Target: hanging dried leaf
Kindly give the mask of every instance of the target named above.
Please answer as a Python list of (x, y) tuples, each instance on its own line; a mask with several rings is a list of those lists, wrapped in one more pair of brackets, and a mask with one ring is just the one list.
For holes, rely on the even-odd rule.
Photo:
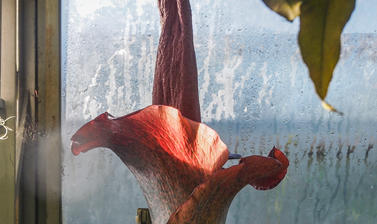
[(298, 38), (302, 56), (304, 61), (308, 67), (310, 74), (310, 76), (315, 86), (316, 92), (323, 101), (326, 96), (329, 84), (332, 78), (332, 75), (339, 58), (340, 52), (340, 37), (343, 29), (350, 17), (355, 7), (355, 0), (307, 0), (309, 1), (304, 1), (301, 7), (300, 26), (300, 30)]
[(302, 3), (302, 0), (263, 0), (266, 5), (271, 9), (282, 16), (286, 18), (287, 20), (292, 21), (298, 16), (300, 15), (300, 7)]

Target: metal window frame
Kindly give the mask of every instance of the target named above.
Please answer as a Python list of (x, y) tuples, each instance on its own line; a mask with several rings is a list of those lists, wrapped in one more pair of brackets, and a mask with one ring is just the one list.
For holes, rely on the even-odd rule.
[[(14, 115), (16, 110), (15, 104), (16, 100), (16, 92), (15, 88), (16, 84), (16, 17), (16, 5), (14, 0), (2, 0), (0, 3), (0, 37), (1, 41), (0, 68), (0, 96), (5, 102), (5, 106), (6, 112), (1, 115), (6, 116)], [(16, 183), (14, 162), (15, 160), (15, 132), (10, 132), (7, 140), (0, 141), (0, 219), (2, 223), (15, 223), (15, 181)], [(6, 123), (10, 128), (15, 129), (15, 120), (11, 120)]]
[(7, 125), (14, 130), (6, 141), (0, 141), (0, 219), (2, 223), (32, 223), (62, 223), (61, 206), (61, 116), (60, 71), (60, 0), (2, 0), (0, 4), (1, 50), (0, 97), (5, 100), (7, 116), (16, 115), (16, 119), (8, 121)]

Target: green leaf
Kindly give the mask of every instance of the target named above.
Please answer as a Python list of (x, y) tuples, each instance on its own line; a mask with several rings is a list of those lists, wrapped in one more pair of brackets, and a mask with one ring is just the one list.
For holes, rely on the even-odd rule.
[(271, 9), (282, 16), (286, 18), (287, 20), (292, 21), (298, 16), (300, 15), (300, 5), (302, 4), (302, 0), (263, 0), (266, 5)]
[(298, 39), (301, 52), (304, 61), (308, 67), (310, 74), (310, 76), (315, 86), (316, 92), (323, 101), (326, 96), (329, 84), (332, 78), (333, 72), (338, 61), (340, 53), (340, 37), (343, 29), (350, 17), (355, 7), (355, 0), (305, 0), (301, 6), (300, 25), (300, 30)]

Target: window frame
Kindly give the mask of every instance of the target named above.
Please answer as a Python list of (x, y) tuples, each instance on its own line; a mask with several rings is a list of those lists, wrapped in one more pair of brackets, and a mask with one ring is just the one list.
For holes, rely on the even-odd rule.
[(6, 140), (0, 142), (0, 220), (5, 223), (13, 224), (22, 223), (62, 223), (61, 206), (61, 134), (60, 51), (60, 0), (1, 0), (0, 5), (0, 49), (1, 53), (0, 74), (0, 96), (5, 102), (6, 113), (1, 117), (17, 117), (6, 122), (7, 126), (13, 129)]
[[(5, 108), (3, 108), (1, 115), (3, 119), (15, 114), (16, 90), (15, 91), (16, 83), (16, 20), (16, 1), (10, 0), (2, 0), (0, 3), (0, 52), (0, 97), (5, 101)], [(0, 141), (0, 162), (1, 166), (0, 171), (0, 193), (1, 197), (0, 206), (0, 220), (5, 223), (15, 223), (15, 180), (15, 168), (14, 164), (15, 158), (15, 132), (9, 132), (7, 140)], [(7, 121), (6, 125), (14, 130), (15, 126), (15, 121), (12, 119)]]

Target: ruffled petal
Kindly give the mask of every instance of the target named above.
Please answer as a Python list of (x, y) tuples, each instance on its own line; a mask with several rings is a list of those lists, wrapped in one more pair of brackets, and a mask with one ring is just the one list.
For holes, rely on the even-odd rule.
[(242, 188), (248, 184), (255, 186), (258, 188), (267, 186), (271, 188), (272, 185), (278, 185), (275, 180), (278, 179), (281, 181), (280, 177), (284, 171), (286, 171), (288, 164), (284, 164), (280, 161), (287, 162), (285, 155), (280, 150), (273, 148), (268, 157), (256, 156), (252, 156), (246, 157), (241, 160), (239, 165), (233, 166), (227, 169), (224, 169), (217, 172), (208, 180), (196, 188), (188, 200), (179, 208), (173, 213), (168, 222), (168, 224), (188, 223), (193, 224), (221, 224), (225, 223), (228, 209), (234, 197)]
[(277, 174), (272, 176), (267, 177), (258, 179), (249, 184), (258, 190), (266, 190), (271, 189), (277, 186), (284, 178), (287, 172), (287, 169), (289, 165), (289, 161), (283, 152), (274, 147), (273, 147), (268, 156), (269, 157), (273, 158), (279, 161), (282, 165), (281, 171)]

